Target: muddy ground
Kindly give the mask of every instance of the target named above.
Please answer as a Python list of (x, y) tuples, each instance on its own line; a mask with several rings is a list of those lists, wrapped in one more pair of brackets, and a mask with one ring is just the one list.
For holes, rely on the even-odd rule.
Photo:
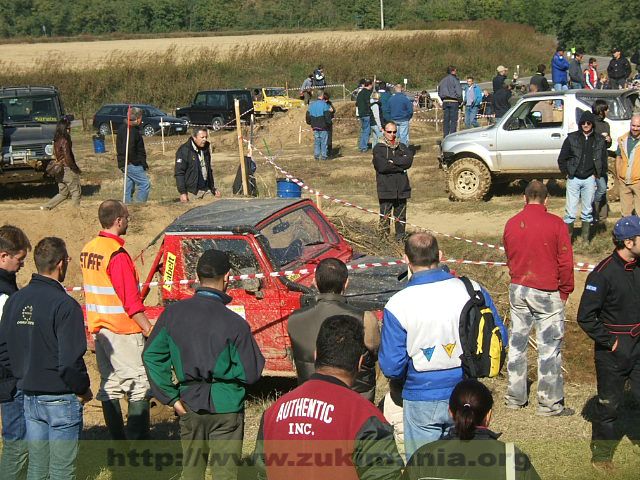
[[(576, 273), (576, 291), (569, 300), (567, 312), (565, 359), (567, 404), (579, 412), (571, 418), (546, 419), (535, 417), (535, 382), (532, 387), (531, 405), (519, 412), (505, 411), (501, 400), (506, 388), (505, 377), (489, 381), (495, 397), (494, 428), (530, 454), (535, 465), (544, 478), (594, 478), (588, 463), (589, 418), (593, 409), (595, 388), (593, 375), (591, 345), (574, 320), (586, 273)], [(266, 162), (264, 155), (274, 156), (276, 163), (323, 193), (375, 210), (377, 205), (371, 154), (360, 154), (356, 148), (358, 125), (353, 118), (353, 103), (339, 104), (334, 133), (334, 146), (338, 158), (327, 162), (314, 162), (312, 154), (312, 136), (303, 121), (303, 110), (281, 114), (256, 126), (254, 138), (258, 185), (261, 196), (275, 197), (277, 178), (283, 175)], [(414, 226), (437, 231), (446, 256), (471, 260), (505, 260), (501, 251), (447, 238), (444, 233), (499, 244), (505, 221), (521, 208), (523, 186), (516, 183), (498, 192), (487, 202), (453, 203), (447, 199), (443, 172), (438, 168), (436, 141), (441, 135), (432, 121), (433, 113), (420, 112), (411, 126), (411, 141), (418, 149), (410, 175), (413, 191), (408, 210), (408, 221)], [(117, 169), (110, 137), (106, 140), (107, 154), (93, 154), (90, 133), (73, 130), (74, 150), (82, 170), (83, 198), (79, 210), (65, 204), (52, 211), (40, 211), (39, 206), (56, 193), (55, 185), (26, 185), (0, 186), (0, 221), (24, 228), (34, 245), (41, 237), (55, 235), (65, 239), (72, 257), (76, 258), (83, 244), (95, 235), (99, 228), (96, 216), (99, 203), (105, 199), (122, 197), (122, 180)], [(131, 219), (125, 247), (136, 257), (162, 229), (181, 213), (194, 206), (179, 204), (172, 172), (174, 151), (187, 137), (168, 137), (163, 155), (160, 137), (146, 139), (152, 185), (151, 199), (146, 205), (131, 205)], [(215, 182), (225, 198), (229, 197), (238, 162), (237, 140), (234, 132), (212, 132)], [(268, 378), (253, 390), (247, 413), (245, 454), (251, 452), (261, 412), (277, 392), (292, 388), (291, 382)], [(502, 314), (508, 312), (508, 276), (504, 267), (458, 266), (459, 270), (482, 281), (498, 301)], [(324, 200), (321, 205), (329, 217), (357, 219), (373, 227), (377, 219), (375, 215)], [(170, 410), (156, 405), (154, 412), (154, 439), (176, 438), (177, 428)], [(610, 250), (608, 234), (602, 232), (591, 247), (577, 249), (576, 260), (595, 263)], [(85, 409), (86, 438), (106, 439), (98, 404), (94, 400)], [(629, 441), (625, 440), (615, 460), (625, 466), (614, 478), (633, 478), (640, 462), (631, 452)], [(556, 214), (562, 214), (565, 190), (554, 184), (549, 208)], [(143, 278), (157, 249), (150, 246), (136, 262)], [(78, 262), (72, 262), (65, 283), (68, 287), (82, 284)], [(18, 278), (21, 285), (26, 284), (35, 267), (30, 257)], [(98, 386), (94, 355), (88, 352), (86, 359), (92, 373), (92, 384)], [(82, 478), (111, 478), (109, 473), (92, 468)], [(636, 429), (637, 416), (627, 418), (626, 425)], [(152, 291), (146, 303), (153, 304), (158, 296)], [(384, 379), (380, 378), (379, 397), (386, 388)], [(529, 377), (535, 381), (534, 362)], [(614, 215), (618, 214), (618, 205), (613, 204)], [(536, 362), (532, 352), (529, 360)]]

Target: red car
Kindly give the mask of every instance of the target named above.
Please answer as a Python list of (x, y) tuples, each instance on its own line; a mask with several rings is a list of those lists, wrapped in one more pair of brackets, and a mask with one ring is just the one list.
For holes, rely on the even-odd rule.
[[(351, 247), (310, 200), (290, 199), (225, 199), (192, 209), (178, 218), (165, 229), (162, 244), (147, 277), (146, 283), (153, 281), (157, 274), (163, 282), (176, 282), (196, 279), (196, 265), (200, 255), (206, 250), (215, 248), (229, 253), (233, 275), (248, 275), (248, 279), (231, 281), (227, 292), (233, 299), (229, 307), (247, 320), (266, 359), (265, 375), (278, 376), (296, 376), (287, 331), (287, 320), (290, 313), (312, 300), (317, 291), (312, 287), (313, 269), (322, 258), (334, 257), (353, 264), (385, 261), (378, 258), (362, 257), (355, 258)], [(402, 265), (351, 270), (347, 294), (349, 303), (368, 310), (381, 310), (390, 296), (402, 288), (404, 283), (397, 278), (407, 269)], [(160, 286), (161, 306), (148, 308), (147, 314), (152, 319), (157, 319), (165, 305), (193, 295), (193, 283), (185, 284), (173, 283)], [(293, 274), (274, 276), (270, 272), (297, 271)], [(144, 286), (143, 296), (149, 295), (150, 287)], [(297, 272), (306, 268), (308, 272)]]

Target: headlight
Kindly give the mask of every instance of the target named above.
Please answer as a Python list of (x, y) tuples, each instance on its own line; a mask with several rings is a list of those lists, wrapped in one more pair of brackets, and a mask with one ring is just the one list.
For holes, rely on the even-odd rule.
[(44, 150), (46, 155), (51, 156), (52, 156), (54, 151), (53, 144), (47, 144)]

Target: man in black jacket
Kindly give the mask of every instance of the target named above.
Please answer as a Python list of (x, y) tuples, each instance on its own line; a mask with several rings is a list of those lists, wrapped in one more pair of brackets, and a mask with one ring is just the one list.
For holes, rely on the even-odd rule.
[(590, 240), (590, 227), (593, 220), (592, 207), (596, 189), (596, 179), (607, 173), (607, 149), (604, 137), (595, 134), (594, 128), (596, 121), (595, 115), (589, 111), (584, 111), (581, 116), (579, 122), (579, 130), (568, 135), (563, 144), (558, 159), (559, 170), (567, 177), (566, 190), (566, 201), (564, 221), (567, 225), (571, 237), (572, 235), (578, 207), (578, 202), (581, 202), (582, 240), (587, 244)]
[(334, 315), (349, 315), (359, 320), (364, 326), (366, 352), (364, 355), (361, 367), (351, 388), (373, 403), (375, 397), (376, 377), (375, 365), (380, 341), (380, 335), (377, 317), (371, 312), (365, 312), (347, 303), (344, 293), (348, 285), (348, 270), (346, 266), (341, 260), (334, 258), (328, 258), (321, 260), (316, 269), (314, 282), (319, 292), (313, 304), (297, 310), (290, 315), (287, 328), (291, 343), (299, 385), (308, 380), (315, 371), (315, 345), (319, 330), (324, 320)]
[(380, 227), (385, 234), (390, 234), (390, 218), (393, 208), (393, 214), (395, 226), (395, 239), (403, 242), (405, 233), (407, 200), (411, 197), (411, 189), (407, 171), (412, 165), (414, 153), (408, 146), (401, 143), (397, 140), (397, 125), (393, 122), (388, 122), (384, 127), (383, 138), (373, 149), (373, 163), (376, 173), (377, 190), (380, 207)]
[(78, 442), (83, 422), (82, 405), (91, 399), (90, 381), (83, 358), (87, 346), (82, 309), (76, 301), (68, 295), (60, 282), (64, 280), (70, 259), (64, 241), (55, 237), (45, 237), (34, 248), (34, 259), (38, 273), (33, 275), (29, 285), (9, 298), (5, 306), (0, 324), (0, 364), (10, 370), (17, 380), (17, 388), (23, 391), (27, 441), (29, 450), (28, 478), (75, 478), (75, 460), (78, 450)]
[[(26, 443), (24, 443), (26, 428), (24, 417), (24, 400), (23, 393), (16, 389), (16, 381), (10, 371), (0, 365), (0, 409), (2, 420), (2, 457), (0, 461), (0, 478), (8, 480), (16, 480), (26, 475), (28, 455)], [(16, 275), (23, 265), (28, 251), (31, 250), (31, 245), (27, 237), (20, 228), (9, 225), (5, 225), (0, 228), (0, 316), (8, 298), (18, 291), (16, 280)]]
[(493, 107), (495, 114), (496, 119), (502, 118), (505, 114), (511, 107), (510, 100), (512, 96), (512, 85), (506, 82), (504, 82), (499, 90), (494, 93), (493, 98)]
[[(615, 449), (624, 434), (615, 425), (624, 394), (625, 384), (628, 380), (636, 402), (640, 404), (640, 336), (636, 335), (640, 328), (640, 270), (637, 263), (640, 256), (640, 217), (628, 216), (618, 220), (613, 231), (614, 252), (600, 263), (587, 277), (577, 316), (578, 324), (594, 341), (598, 403), (592, 423), (592, 463), (594, 467), (605, 472), (613, 470), (612, 460)], [(638, 444), (637, 438), (631, 440)]]
[(631, 74), (631, 66), (627, 58), (624, 56), (619, 48), (616, 47), (612, 49), (612, 59), (611, 59), (607, 69), (607, 73), (609, 78), (609, 83), (610, 89), (621, 89), (625, 88), (627, 80)]
[(368, 144), (371, 131), (371, 122), (373, 115), (370, 102), (373, 88), (373, 84), (371, 80), (365, 78), (363, 86), (356, 98), (356, 111), (361, 125), (359, 142), (358, 147), (361, 152), (366, 152), (368, 149)]
[(126, 164), (126, 179), (125, 202), (128, 204), (132, 202), (133, 193), (137, 188), (136, 202), (146, 202), (148, 198), (151, 186), (147, 172), (148, 170), (147, 157), (143, 138), (139, 128), (142, 121), (142, 110), (136, 107), (130, 107), (128, 113), (128, 122), (123, 122), (117, 130), (116, 146), (118, 167), (124, 174)]
[(582, 89), (584, 86), (584, 73), (581, 62), (584, 55), (584, 50), (580, 49), (576, 51), (573, 59), (571, 60), (569, 69), (568, 71), (570, 86), (571, 89)]
[(220, 197), (220, 192), (216, 190), (211, 165), (211, 157), (208, 139), (208, 130), (204, 127), (196, 127), (193, 132), (192, 137), (185, 143), (179, 147), (176, 153), (175, 164), (175, 176), (177, 188), (180, 195), (180, 201), (184, 203), (189, 201), (189, 192), (198, 199), (202, 199), (210, 195)]
[(530, 85), (536, 85), (538, 92), (550, 91), (551, 89), (549, 85), (548, 81), (545, 75), (546, 67), (544, 64), (538, 64), (536, 73), (531, 77), (530, 81)]

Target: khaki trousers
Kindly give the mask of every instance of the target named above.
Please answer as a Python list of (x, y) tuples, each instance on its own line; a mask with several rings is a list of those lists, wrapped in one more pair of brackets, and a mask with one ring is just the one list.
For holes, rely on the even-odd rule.
[(619, 183), (619, 189), (621, 212), (623, 217), (631, 215), (633, 210), (635, 209), (636, 215), (640, 214), (640, 181), (633, 184), (626, 185), (621, 181)]

